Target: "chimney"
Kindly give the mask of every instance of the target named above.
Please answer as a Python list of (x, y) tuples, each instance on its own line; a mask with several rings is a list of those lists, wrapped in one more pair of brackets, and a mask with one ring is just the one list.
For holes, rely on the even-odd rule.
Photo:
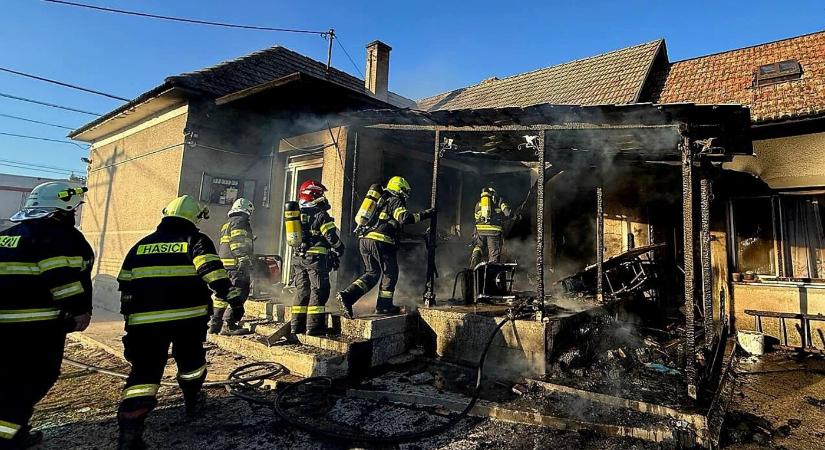
[(365, 88), (373, 94), (377, 98), (386, 102), (388, 98), (388, 86), (389, 56), (391, 47), (380, 41), (377, 40), (370, 43), (366, 46), (367, 52), (366, 58), (365, 83)]

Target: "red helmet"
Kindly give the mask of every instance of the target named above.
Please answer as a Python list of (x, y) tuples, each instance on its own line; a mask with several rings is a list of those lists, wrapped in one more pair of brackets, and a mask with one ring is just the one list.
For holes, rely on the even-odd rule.
[(300, 206), (307, 207), (316, 205), (319, 199), (324, 199), (324, 193), (328, 189), (322, 184), (314, 180), (309, 180), (301, 184), (299, 191), (299, 202)]

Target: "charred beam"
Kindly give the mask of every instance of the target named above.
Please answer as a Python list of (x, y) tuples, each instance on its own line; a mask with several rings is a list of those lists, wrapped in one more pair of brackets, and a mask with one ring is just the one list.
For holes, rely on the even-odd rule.
[(596, 282), (597, 289), (596, 296), (598, 302), (604, 301), (604, 270), (603, 266), (604, 260), (604, 217), (603, 194), (603, 187), (600, 179), (599, 184), (596, 188), (596, 260), (597, 269)]
[(704, 324), (705, 344), (708, 348), (713, 344), (714, 338), (713, 318), (712, 279), (711, 254), (710, 211), (710, 206), (712, 194), (712, 183), (708, 170), (704, 169), (701, 173), (700, 184), (700, 221), (701, 227), (700, 234), (701, 240), (700, 240), (702, 280), (702, 293), (704, 316)]
[(535, 142), (539, 165), (537, 184), (537, 206), (536, 210), (537, 218), (536, 261), (537, 275), (537, 299), (540, 308), (538, 319), (543, 319), (545, 312), (544, 260), (544, 226), (545, 204), (545, 132), (540, 132)]
[(693, 178), (693, 160), (689, 137), (684, 137), (680, 145), (682, 160), (683, 230), (684, 297), (686, 322), (685, 339), (684, 345), (686, 358), (685, 368), (688, 396), (695, 400), (697, 395), (696, 349), (695, 340), (695, 307), (694, 234)]
[[(436, 307), (435, 282), (437, 275), (435, 261), (435, 256), (437, 241), (437, 218), (438, 214), (433, 214), (430, 219), (430, 225), (428, 230), (427, 243), (428, 258), (425, 291), (423, 297), (425, 305), (429, 307)], [(439, 164), (441, 156), (440, 130), (436, 129), (434, 135), (434, 145), (433, 164), (431, 194), (431, 208), (436, 208), (438, 180)]]

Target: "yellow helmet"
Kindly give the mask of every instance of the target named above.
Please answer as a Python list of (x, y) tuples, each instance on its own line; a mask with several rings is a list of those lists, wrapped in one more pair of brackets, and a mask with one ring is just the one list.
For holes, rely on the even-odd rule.
[(400, 176), (394, 176), (386, 183), (386, 190), (396, 195), (400, 196), (404, 198), (408, 198), (411, 190), (410, 186), (406, 179)]
[(177, 217), (185, 219), (195, 224), (199, 223), (203, 219), (209, 219), (209, 212), (207, 207), (203, 206), (198, 202), (188, 195), (183, 195), (171, 201), (163, 211), (164, 217)]

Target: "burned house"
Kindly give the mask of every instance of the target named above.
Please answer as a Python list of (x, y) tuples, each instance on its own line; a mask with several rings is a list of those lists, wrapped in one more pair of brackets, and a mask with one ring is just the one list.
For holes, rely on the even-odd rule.
[[(94, 273), (96, 307), (117, 311), (119, 299), (115, 279), (126, 252), (142, 236), (154, 229), (162, 210), (171, 198), (185, 194), (196, 197), (210, 208), (211, 218), (200, 225), (205, 234), (216, 237), (232, 202), (239, 197), (251, 199), (259, 212), (256, 216), (256, 252), (266, 255), (281, 254), (278, 238), (285, 172), (294, 170), (277, 150), (277, 143), (282, 137), (317, 128), (328, 114), (367, 108), (410, 107), (413, 102), (387, 90), (390, 48), (377, 40), (366, 49), (373, 66), (368, 71), (371, 77), (364, 81), (283, 47), (276, 46), (197, 71), (169, 77), (162, 83), (120, 107), (70, 133), (70, 138), (91, 144), (88, 171), (89, 192), (81, 227), (97, 256)], [(341, 186), (333, 180), (335, 173), (328, 170), (322, 176), (329, 187)], [(265, 101), (265, 108), (247, 107), (250, 96)]]

